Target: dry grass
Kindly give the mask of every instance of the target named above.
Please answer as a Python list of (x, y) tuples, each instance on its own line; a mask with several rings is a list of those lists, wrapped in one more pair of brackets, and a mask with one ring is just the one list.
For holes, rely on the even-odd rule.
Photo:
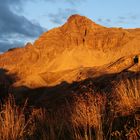
[(6, 101), (4, 105), (1, 105), (0, 112), (0, 140), (23, 140), (30, 136), (32, 132), (29, 126), (31, 119), (26, 120), (26, 118), (24, 112), (24, 106), (21, 108), (17, 107), (14, 100), (12, 96), (9, 96), (8, 100)]
[[(125, 117), (126, 113), (128, 116), (136, 112), (136, 108), (140, 107), (140, 92), (138, 84), (139, 84), (137, 80), (129, 81), (131, 80), (125, 80), (127, 81), (122, 81), (114, 88), (114, 92), (113, 96), (116, 94), (115, 98), (112, 98), (111, 103), (111, 108), (110, 112), (113, 114), (120, 114), (120, 116), (115, 116), (109, 115), (107, 119), (107, 115), (105, 114), (106, 108), (101, 103), (99, 106), (98, 102), (92, 103), (94, 100), (91, 99), (91, 94), (87, 99), (89, 102), (82, 100), (76, 100), (74, 112), (71, 107), (71, 103), (65, 104), (66, 109), (61, 109), (60, 112), (51, 112), (48, 116), (48, 110), (40, 108), (38, 109), (33, 108), (28, 116), (26, 110), (27, 101), (22, 108), (16, 105), (14, 100), (11, 95), (5, 103), (1, 105), (0, 110), (0, 140), (59, 140), (103, 140), (123, 139), (130, 140), (130, 138), (137, 140), (138, 138), (138, 133), (137, 133), (140, 129), (140, 124), (137, 124), (129, 129), (128, 128), (126, 133), (125, 130), (120, 131), (119, 128), (115, 130), (113, 124), (114, 119), (118, 117), (118, 120), (120, 119), (119, 117)], [(110, 124), (108, 128), (107, 134), (106, 135), (104, 129), (108, 127), (106, 127), (106, 121), (110, 121)], [(85, 125), (80, 124), (78, 127), (76, 119), (80, 121), (80, 116)], [(67, 112), (70, 112), (72, 121), (70, 123), (67, 117)], [(124, 125), (120, 127), (125, 127)], [(90, 124), (94, 124), (93, 126)], [(95, 100), (98, 101), (100, 100)], [(126, 125), (128, 124), (123, 124)]]
[(140, 82), (139, 84), (138, 80), (134, 79), (135, 80), (130, 80), (126, 79), (126, 80), (121, 81), (117, 86), (115, 90), (116, 91), (116, 95), (117, 99), (113, 101), (116, 102), (117, 102), (117, 106), (114, 107), (116, 107), (115, 109), (116, 113), (124, 113), (128, 114), (133, 112), (139, 107), (140, 107)]

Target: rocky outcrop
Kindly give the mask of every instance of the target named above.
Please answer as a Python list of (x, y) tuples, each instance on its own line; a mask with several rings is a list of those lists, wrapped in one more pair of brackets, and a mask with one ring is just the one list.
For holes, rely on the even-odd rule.
[(24, 47), (20, 48), (16, 48), (6, 52), (0, 55), (0, 68), (7, 70), (7, 74), (11, 75), (16, 75), (17, 80), (12, 84), (15, 86), (26, 86), (34, 88), (34, 87), (49, 86), (56, 85), (64, 81), (68, 82), (79, 81), (91, 77), (99, 76), (99, 75), (107, 73), (115, 73), (120, 72), (127, 69), (135, 70), (139, 70), (139, 63), (134, 68), (133, 63), (133, 57), (139, 54), (140, 50), (140, 29), (131, 29), (113, 28), (109, 28), (99, 25), (95, 23), (91, 20), (83, 16), (77, 15), (72, 15), (63, 26), (53, 29), (42, 34), (33, 44), (29, 43)]

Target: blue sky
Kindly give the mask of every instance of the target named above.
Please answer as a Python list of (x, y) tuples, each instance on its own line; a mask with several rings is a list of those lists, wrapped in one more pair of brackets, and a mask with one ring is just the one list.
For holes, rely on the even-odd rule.
[[(84, 15), (90, 18), (94, 21), (100, 24), (111, 27), (112, 26), (118, 27), (131, 28), (140, 27), (139, 25), (140, 21), (140, 7), (139, 9), (140, 4), (140, 0), (75, 0), (75, 2), (72, 2), (72, 0), (69, 1), (71, 2), (67, 2), (70, 0), (58, 0), (60, 1), (51, 0), (54, 1), (49, 0), (46, 2), (48, 0), (46, 0), (42, 1), (32, 2), (31, 1), (26, 4), (24, 8), (25, 12), (24, 11), (24, 16), (28, 17), (28, 19), (37, 21), (43, 26), (48, 29), (58, 26), (66, 21), (66, 18), (62, 18), (64, 17), (62, 16), (67, 17), (72, 14), (78, 13), (79, 14)], [(58, 21), (54, 22), (53, 22), (54, 17)]]
[(26, 42), (35, 40), (39, 35), (48, 30), (52, 28), (57, 27), (65, 23), (68, 17), (73, 14), (78, 14), (83, 15), (88, 17), (97, 23), (109, 27), (114, 27), (133, 28), (140, 27), (139, 22), (140, 24), (140, 10), (139, 8), (140, 4), (140, 0), (1, 0), (0, 5), (0, 51), (4, 51), (9, 48), (14, 47), (23, 46)]

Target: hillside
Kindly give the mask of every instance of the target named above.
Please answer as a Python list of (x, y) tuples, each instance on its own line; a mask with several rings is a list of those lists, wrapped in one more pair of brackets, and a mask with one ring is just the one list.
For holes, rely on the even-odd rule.
[[(13, 84), (17, 87), (20, 86), (26, 86), (32, 88), (44, 86), (50, 86), (60, 84), (63, 80), (70, 83), (73, 81), (79, 81), (91, 77), (107, 73), (115, 73), (123, 71), (123, 70), (131, 67), (133, 62), (133, 58), (135, 55), (139, 55), (140, 49), (139, 44), (140, 46), (140, 29), (130, 29), (114, 28), (110, 28), (104, 27), (95, 23), (89, 19), (83, 16), (77, 15), (72, 15), (63, 26), (53, 29), (42, 34), (33, 44), (29, 43), (23, 48), (17, 48), (6, 52), (0, 56), (0, 67), (8, 71), (7, 74), (16, 75), (17, 81), (16, 78)], [(138, 67), (134, 69), (139, 69)]]

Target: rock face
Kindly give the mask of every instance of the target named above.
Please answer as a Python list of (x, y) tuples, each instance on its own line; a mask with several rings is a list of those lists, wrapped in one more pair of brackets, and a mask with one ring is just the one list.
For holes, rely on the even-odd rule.
[(134, 66), (133, 58), (135, 55), (139, 55), (140, 49), (140, 29), (130, 29), (114, 28), (110, 28), (104, 27), (95, 23), (89, 19), (83, 16), (77, 15), (72, 15), (63, 26), (56, 28), (42, 34), (33, 44), (29, 43), (23, 48), (17, 48), (0, 55), (0, 65), (1, 69), (5, 69), (8, 75), (16, 75), (13, 85), (17, 87), (20, 86), (26, 86), (31, 88), (35, 88), (45, 86), (50, 86), (59, 84), (63, 81), (70, 83), (74, 81), (79, 81), (88, 78), (96, 76), (107, 73), (115, 73), (120, 72), (127, 69), (135, 70), (139, 70), (139, 65)]

